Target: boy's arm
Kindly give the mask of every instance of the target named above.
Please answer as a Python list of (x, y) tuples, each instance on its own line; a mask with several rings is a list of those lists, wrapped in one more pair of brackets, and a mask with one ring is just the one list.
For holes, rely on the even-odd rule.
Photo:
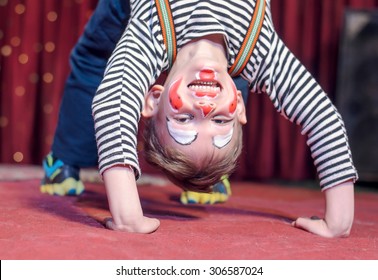
[(156, 231), (160, 224), (159, 219), (145, 217), (142, 210), (134, 174), (133, 170), (127, 166), (124, 167), (114, 167), (107, 170), (103, 173), (110, 211), (112, 215), (112, 218), (106, 220), (106, 227), (113, 230), (141, 233), (150, 233)]
[(307, 136), (307, 144), (310, 149), (312, 158), (317, 171), (320, 182), (320, 187), (324, 190), (334, 187), (348, 180), (356, 180), (358, 176), (352, 160), (351, 152), (344, 123), (341, 116), (330, 99), (310, 73), (290, 51), (280, 39), (276, 33), (272, 33), (271, 44), (271, 49), (265, 60), (262, 63), (258, 77), (262, 78), (256, 82), (260, 85), (259, 91), (266, 92), (276, 108), (285, 118), (301, 127), (301, 133)]
[(337, 110), (321, 87), (307, 70), (295, 57), (278, 37), (277, 34), (273, 34), (271, 51), (262, 67), (265, 71), (260, 76), (265, 78), (259, 83), (265, 85), (261, 90), (266, 92), (279, 112), (290, 121), (301, 126), (302, 133), (308, 136), (307, 143), (311, 151), (312, 158), (317, 169), (321, 187), (324, 191), (326, 203), (325, 215), (324, 219), (299, 218), (294, 222), (295, 226), (325, 237), (337, 237), (348, 236), (352, 227), (354, 212), (354, 204), (353, 183), (358, 177), (351, 157), (351, 153), (343, 121)]
[(99, 170), (100, 174), (111, 167), (125, 164), (133, 166), (137, 179), (141, 173), (138, 159), (137, 146), (138, 136), (138, 126), (143, 108), (145, 95), (151, 86), (160, 75), (163, 68), (167, 65), (162, 43), (153, 35), (149, 21), (136, 17), (131, 19), (109, 60), (101, 83), (98, 88), (92, 104), (92, 112), (94, 120), (99, 160)]
[(352, 181), (347, 181), (324, 191), (325, 197), (325, 215), (324, 219), (299, 218), (293, 222), (293, 226), (300, 228), (324, 237), (345, 237), (349, 236), (352, 227), (354, 216), (354, 185)]

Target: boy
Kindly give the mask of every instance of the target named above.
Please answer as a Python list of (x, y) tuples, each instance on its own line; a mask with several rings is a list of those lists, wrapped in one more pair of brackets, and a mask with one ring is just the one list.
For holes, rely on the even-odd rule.
[[(292, 225), (322, 236), (333, 237), (349, 235), (354, 215), (353, 183), (358, 177), (353, 165), (343, 123), (338, 113), (318, 84), (282, 43), (275, 32), (272, 24), (269, 1), (197, 1), (153, 1), (131, 1), (131, 19), (108, 63), (103, 80), (94, 98), (92, 106), (99, 157), (99, 169), (104, 179), (112, 218), (105, 223), (109, 229), (146, 233), (155, 231), (159, 226), (159, 220), (143, 216), (135, 181), (140, 174), (136, 150), (137, 125), (141, 114), (150, 120), (147, 127), (147, 156), (151, 162), (161, 167), (174, 182), (187, 190), (208, 191), (209, 184), (220, 179), (220, 174), (229, 174), (233, 170), (240, 147), (241, 127), (246, 121), (244, 103), (230, 76), (240, 74), (250, 83), (250, 91), (267, 93), (276, 108), (284, 117), (302, 126), (302, 132), (308, 135), (308, 142), (326, 199), (325, 219), (298, 218)], [(152, 85), (164, 70), (170, 71), (164, 85)], [(214, 172), (218, 166), (222, 166), (221, 173)], [(208, 173), (209, 167), (215, 167)]]
[[(94, 136), (94, 128), (91, 107), (92, 100), (97, 88), (100, 84), (107, 61), (121, 36), (130, 16), (130, 2), (125, 0), (100, 0), (91, 18), (70, 57), (71, 71), (66, 83), (57, 127), (51, 153), (44, 158), (43, 163), (45, 175), (42, 181), (40, 190), (44, 193), (60, 195), (80, 195), (84, 190), (84, 186), (79, 177), (80, 168), (96, 166), (98, 162), (96, 142)], [(181, 196), (181, 203), (209, 203), (226, 202), (230, 193), (230, 186), (227, 178), (223, 178), (222, 182), (218, 183), (214, 186), (215, 192), (208, 194), (202, 194), (191, 192), (183, 192)], [(238, 78), (237, 83), (246, 88), (244, 80)]]

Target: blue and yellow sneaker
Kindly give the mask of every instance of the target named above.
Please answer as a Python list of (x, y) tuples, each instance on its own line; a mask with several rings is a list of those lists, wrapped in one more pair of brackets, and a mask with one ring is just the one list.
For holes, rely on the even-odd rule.
[(62, 196), (69, 195), (80, 195), (84, 190), (84, 186), (79, 176), (80, 169), (76, 167), (65, 164), (59, 159), (55, 157), (50, 152), (43, 161), (43, 168), (45, 175), (41, 182), (40, 191), (51, 195), (58, 195)]
[(221, 179), (221, 181), (215, 184), (212, 189), (212, 193), (201, 193), (190, 191), (185, 191), (181, 193), (180, 200), (182, 204), (211, 204), (222, 203), (226, 202), (231, 194), (231, 186), (229, 181), (228, 176), (224, 175)]

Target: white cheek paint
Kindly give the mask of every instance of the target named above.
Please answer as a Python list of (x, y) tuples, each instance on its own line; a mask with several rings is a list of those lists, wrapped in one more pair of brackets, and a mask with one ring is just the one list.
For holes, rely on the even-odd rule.
[(167, 121), (167, 128), (170, 136), (178, 143), (182, 145), (189, 145), (195, 141), (197, 137), (198, 133), (196, 131), (192, 130), (185, 130), (174, 128), (170, 120), (168, 118)]
[(217, 135), (213, 137), (213, 145), (219, 149), (224, 147), (231, 141), (233, 134), (234, 130), (232, 127), (229, 132), (227, 134), (223, 135)]

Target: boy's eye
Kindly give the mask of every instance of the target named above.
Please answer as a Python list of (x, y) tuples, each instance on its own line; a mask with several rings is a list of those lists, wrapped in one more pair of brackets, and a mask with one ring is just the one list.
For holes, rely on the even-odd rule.
[(227, 118), (220, 116), (214, 116), (216, 117), (212, 118), (212, 121), (216, 123), (216, 124), (220, 124), (221, 125), (226, 124), (232, 121), (232, 119)]
[(179, 114), (181, 115), (176, 115), (174, 118), (174, 120), (180, 123), (186, 123), (193, 119), (194, 117), (193, 115), (189, 114)]

